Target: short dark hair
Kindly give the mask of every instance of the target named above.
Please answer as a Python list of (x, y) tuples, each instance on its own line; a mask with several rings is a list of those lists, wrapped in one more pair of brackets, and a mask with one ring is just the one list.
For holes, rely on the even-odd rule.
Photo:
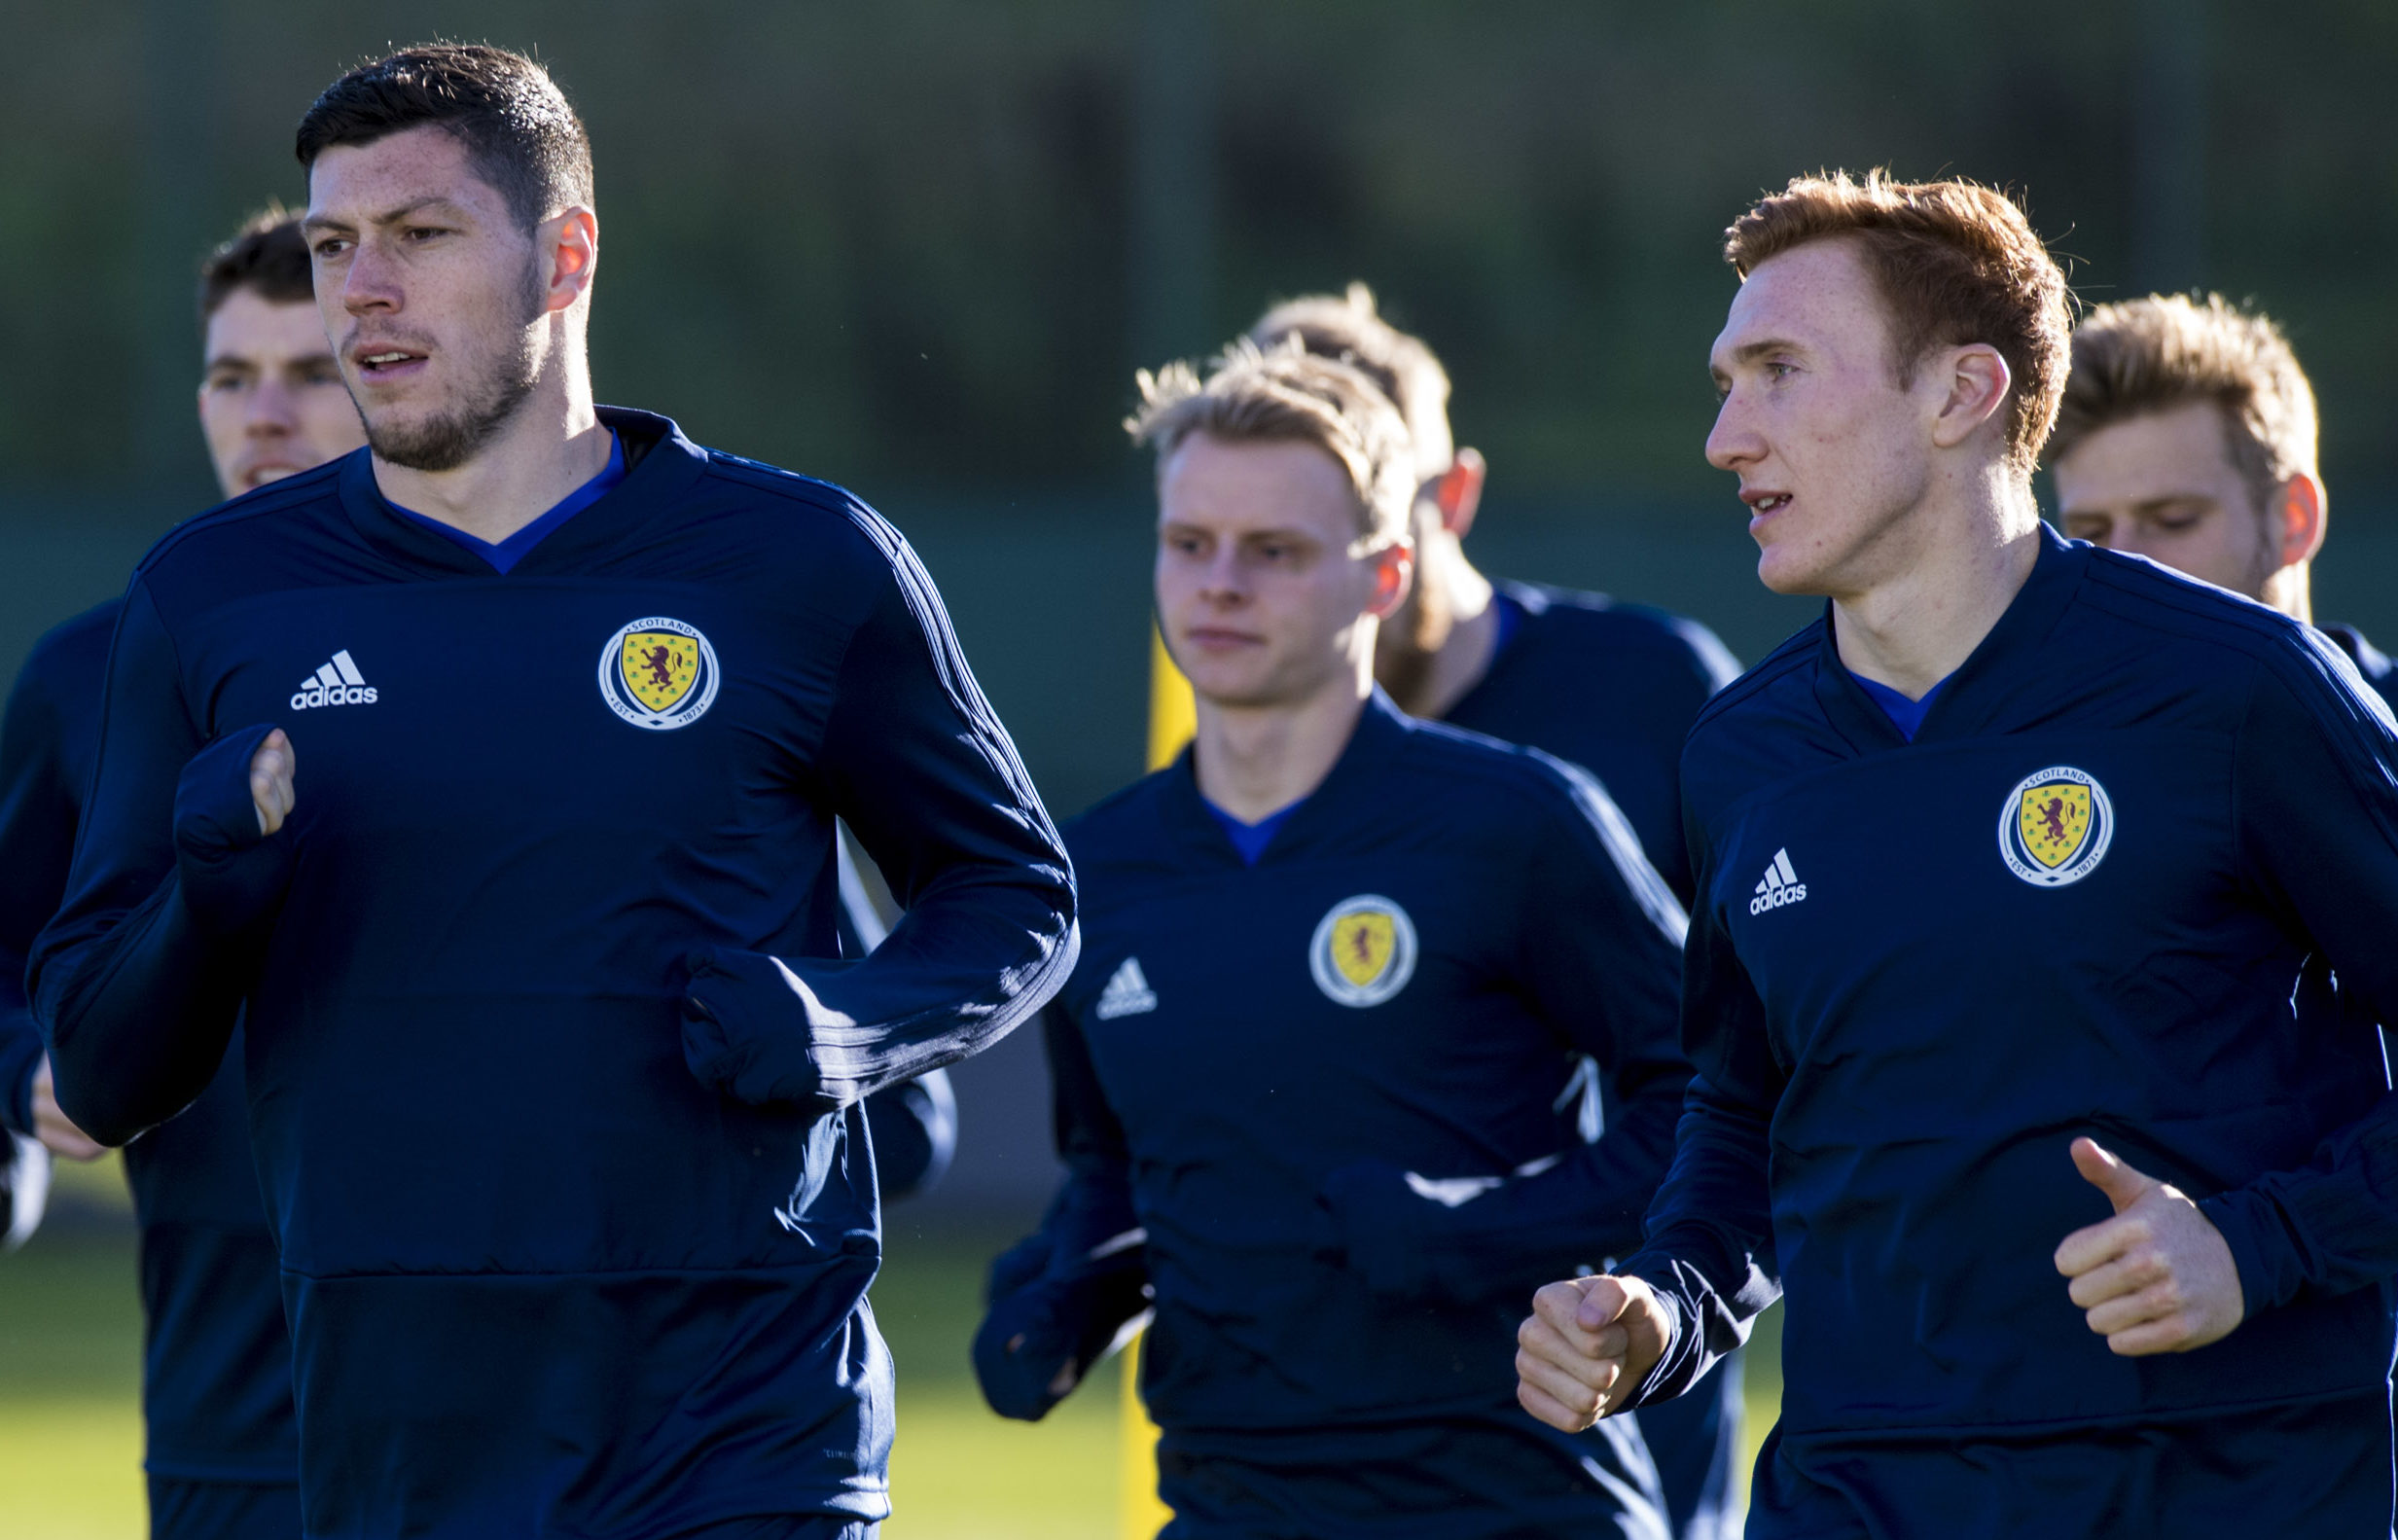
[(198, 299), (199, 318), (203, 326), (234, 292), (246, 289), (274, 304), (313, 303), (310, 255), (299, 227), (299, 218), (274, 204), (246, 220), (234, 235), (217, 247), (200, 266)]
[(480, 178), (502, 194), (519, 227), (528, 231), (560, 207), (592, 200), (592, 165), (588, 133), (565, 96), (542, 66), (520, 54), (485, 45), (443, 44), (414, 46), (347, 72), (319, 94), (300, 123), (295, 151), (304, 170), (328, 148), (365, 145), (419, 125), (437, 125), (460, 141)]

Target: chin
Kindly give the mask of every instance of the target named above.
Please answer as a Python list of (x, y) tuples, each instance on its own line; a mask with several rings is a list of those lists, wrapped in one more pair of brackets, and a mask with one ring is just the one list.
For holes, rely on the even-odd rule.
[(1778, 594), (1798, 596), (1822, 596), (1830, 592), (1824, 573), (1772, 548), (1761, 551), (1757, 568), (1758, 580), (1769, 591)]

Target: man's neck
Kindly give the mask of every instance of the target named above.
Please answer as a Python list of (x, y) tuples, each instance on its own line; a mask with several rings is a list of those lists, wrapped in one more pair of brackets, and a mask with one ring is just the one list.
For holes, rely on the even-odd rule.
[(1405, 689), (1393, 693), (1397, 704), (1410, 714), (1428, 721), (1444, 719), (1486, 675), (1496, 655), (1500, 616), (1491, 583), (1466, 559), (1454, 537), (1442, 535), (1443, 548), (1437, 551), (1428, 539), (1419, 553), (1417, 582), (1438, 586), (1450, 623), (1447, 635), (1420, 667), (1394, 671), (1405, 675)]
[(425, 472), (392, 464), (376, 456), (372, 463), (378, 488), (388, 501), (496, 546), (530, 523), (606, 468), (611, 454), (612, 435), (599, 421), (587, 383), (581, 388), (537, 388), (506, 425), (466, 463), (448, 471)]
[(2008, 609), (2035, 565), (2041, 544), (2037, 512), (2027, 486), (2001, 475), (1980, 484), (1951, 508), (1919, 507), (1887, 538), (1907, 538), (1889, 562), (1889, 575), (1833, 599), (1835, 632), (1841, 660), (1849, 670), (1917, 700), (1963, 663)]
[(2267, 605), (2304, 623), (2312, 624), (2309, 561), (2300, 561), (2281, 567), (2266, 579), (2260, 598)]
[(1201, 698), (1197, 703), (1194, 754), (1199, 790), (1209, 803), (1243, 823), (1255, 823), (1307, 797), (1321, 784), (1347, 746), (1362, 713), (1367, 685), (1362, 677), (1352, 683), (1344, 677), (1311, 698), (1295, 704), (1261, 707), (1222, 706)]

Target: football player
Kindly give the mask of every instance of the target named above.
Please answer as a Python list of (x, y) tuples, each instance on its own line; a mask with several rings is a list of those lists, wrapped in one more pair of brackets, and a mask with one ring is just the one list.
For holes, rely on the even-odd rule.
[[(2328, 497), (2317, 465), (2317, 416), (2312, 389), (2281, 329), (2270, 318), (2221, 299), (2157, 295), (2094, 308), (2074, 330), (2071, 370), (2046, 454), (2058, 497), (2059, 523), (2068, 535), (2150, 558), (2312, 623), (2310, 566), (2326, 536)], [(2328, 623), (2320, 627), (2384, 698), (2398, 699), (2398, 668), (2353, 627)]]
[(1710, 360), (1723, 399), (1707, 456), (1737, 476), (1768, 588), (1828, 596), (1827, 615), (1709, 703), (1685, 754), (1684, 801), (1700, 876), (1685, 970), (1684, 1035), (1699, 1071), (1644, 1246), (1610, 1274), (1544, 1287), (1520, 1338), (1523, 1404), (1560, 1428), (1686, 1391), (1782, 1285), (1788, 1302), (1783, 1410), (1753, 1480), (1751, 1536), (2387, 1536), (2392, 1521), (2389, 1276), (2398, 1271), (2398, 1112), (2372, 1021), (2291, 1004), (2319, 955), (2385, 1020), (2398, 999), (2398, 734), (2346, 658), (2304, 624), (2149, 563), (2061, 539), (2040, 522), (2029, 482), (2068, 368), (2067, 288), (2020, 207), (1964, 181), (1902, 184), (1879, 174), (1800, 178), (1731, 227), (1727, 255), (1743, 278)]
[[(1694, 621), (1593, 593), (1485, 577), (1465, 555), (1462, 542), (1475, 524), (1488, 469), (1479, 450), (1455, 446), (1449, 415), (1450, 378), (1430, 347), (1382, 319), (1370, 289), (1354, 282), (1342, 296), (1305, 296), (1271, 307), (1247, 334), (1266, 348), (1295, 336), (1309, 352), (1346, 362), (1368, 376), (1400, 412), (1409, 431), (1418, 490), (1411, 518), (1415, 572), (1406, 601), (1377, 634), (1376, 679), (1403, 710), (1544, 750), (1593, 773), (1639, 836), (1647, 857), (1686, 905), (1692, 895), (1678, 793), (1680, 749), (1701, 705), (1738, 672), (1735, 661), (1713, 633)], [(1639, 1415), (1678, 1540), (1709, 1540), (1737, 1533), (1733, 1473), (1740, 1451), (1742, 1368), (1737, 1351), (1716, 1369), (1707, 1394), (1675, 1398)], [(1600, 1119), (1593, 1085), (1569, 1108), (1580, 1130), (1594, 1138)], [(1501, 1248), (1523, 1232), (1505, 1222), (1462, 1243)]]
[[(274, 1249), (250, 1155), (238, 1030), (219, 1071), (191, 1108), (127, 1146), (124, 1163), (140, 1231), (140, 1294), (146, 1325), (143, 1386), (148, 1491), (153, 1535), (212, 1540), (301, 1533), (290, 1354)], [(252, 220), (203, 263), (198, 296), (204, 345), (197, 412), (221, 492), (230, 499), (359, 448), (366, 439), (314, 306), (308, 253), (295, 217), (274, 209)], [(26, 954), (62, 898), (99, 736), (109, 642), (121, 606), (112, 599), (59, 625), (37, 642), (16, 683), (0, 732), (0, 863), (13, 875), (0, 903), (0, 988), (15, 996), (0, 1027), (37, 1062), (42, 1041), (20, 994)], [(81, 1159), (99, 1152), (58, 1110), (47, 1067), (11, 1083), (51, 1147)]]
[[(301, 120), (315, 300), (370, 448), (183, 523), (141, 562), (119, 619), (91, 795), (64, 907), (37, 945), (30, 983), (67, 1115), (116, 1144), (177, 1112), (208, 1084), (244, 1000), (251, 1124), (290, 1310), (307, 1530), (341, 1535), (827, 1536), (863, 1534), (886, 1514), (891, 1368), (863, 1299), (879, 1260), (879, 1223), (861, 1097), (987, 1045), (1040, 1006), (1073, 965), (1072, 878), (1052, 825), (963, 660), (924, 569), (890, 525), (841, 489), (697, 447), (663, 416), (593, 407), (586, 341), (599, 239), (585, 129), (541, 66), (497, 48), (441, 45), (406, 50), (336, 80)], [(836, 818), (854, 830), (907, 914), (871, 955), (837, 962)]]
[[(1079, 819), (1068, 832), (1084, 894), (1087, 957), (1045, 1019), (1068, 1179), (1034, 1248), (1000, 1270), (975, 1357), (986, 1397), (1003, 1415), (1037, 1418), (1072, 1387), (1154, 1291), (1142, 1389), (1163, 1433), (1157, 1457), (1171, 1537), (1664, 1533), (1650, 1457), (1628, 1421), (1580, 1435), (1544, 1429), (1511, 1402), (1511, 1320), (1538, 1278), (1626, 1250), (1662, 1164), (1687, 1073), (1672, 1043), (1678, 908), (1595, 781), (1550, 756), (1405, 717), (1372, 683), (1376, 630), (1403, 603), (1413, 565), (1406, 525), (1416, 485), (1404, 422), (1365, 376), (1330, 360), (1240, 343), (1204, 381), (1180, 365), (1145, 379), (1133, 435), (1160, 456), (1156, 600), (1163, 635), (1197, 695), (1197, 737), (1188, 753)], [(1612, 1124), (1594, 1143), (1562, 1136), (1553, 1108), (1572, 1089), (1578, 1054), (1596, 1059)], [(1496, 1214), (1528, 1232), (1496, 1255), (1452, 1242)], [(1566, 1202), (1580, 1223), (1547, 1222)]]
[(1553, 753), (1596, 775), (1638, 834), (1650, 862), (1687, 903), (1691, 883), (1679, 812), (1678, 765), (1681, 746), (1701, 704), (1738, 672), (1736, 662), (1709, 629), (1692, 620), (1598, 594), (1484, 576), (1465, 554), (1462, 543), (1476, 523), (1489, 468), (1480, 450), (1455, 445), (1449, 413), (1450, 378), (1430, 346), (1384, 320), (1368, 286), (1353, 282), (1342, 296), (1307, 295), (1271, 307), (1246, 335), (1264, 348), (1295, 336), (1307, 350), (1359, 368), (1392, 400), (1408, 425), (1419, 488), (1409, 523), (1417, 560), (1408, 599), (1378, 634), (1376, 678), (1402, 710)]

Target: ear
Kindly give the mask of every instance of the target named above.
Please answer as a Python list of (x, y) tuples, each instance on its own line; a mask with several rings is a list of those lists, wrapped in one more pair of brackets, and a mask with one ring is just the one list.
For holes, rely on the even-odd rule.
[(588, 292), (595, 269), (597, 233), (595, 215), (588, 208), (576, 204), (546, 221), (535, 230), (535, 243), (548, 269), (544, 309), (553, 313), (568, 309)]
[(2325, 537), (2327, 517), (2326, 494), (2321, 483), (2314, 476), (2301, 471), (2284, 482), (2274, 494), (2272, 515), (2277, 526), (2278, 563), (2285, 568), (2311, 560), (2318, 553)]
[(1468, 534), (1474, 522), (1486, 480), (1486, 463), (1478, 449), (1467, 447), (1459, 448), (1450, 469), (1433, 480), (1431, 497), (1439, 511), (1443, 528), (1451, 536), (1461, 540)]
[(1943, 448), (1953, 448), (1965, 443), (1999, 412), (2007, 397), (2013, 376), (2003, 357), (1988, 344), (1975, 343), (1937, 352), (1924, 361), (1926, 375), (1939, 371), (1935, 381), (1945, 386), (1932, 426), (1933, 443)]
[(1414, 553), (1411, 542), (1402, 538), (1383, 547), (1368, 558), (1374, 565), (1374, 590), (1366, 611), (1379, 620), (1386, 619), (1400, 608), (1409, 593), (1414, 576)]

